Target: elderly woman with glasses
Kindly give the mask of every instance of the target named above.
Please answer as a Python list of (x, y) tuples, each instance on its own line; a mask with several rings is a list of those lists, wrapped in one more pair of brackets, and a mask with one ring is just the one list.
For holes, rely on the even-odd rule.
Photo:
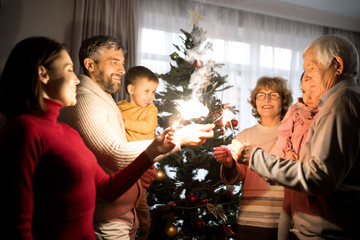
[[(236, 239), (242, 239), (253, 240), (251, 239), (273, 240), (277, 240), (277, 231), (284, 193), (283, 187), (275, 185), (251, 170), (246, 165), (238, 164), (232, 157), (230, 151), (227, 147), (217, 147), (214, 152), (215, 159), (222, 164), (220, 170), (221, 179), (225, 183), (231, 185), (242, 183), (242, 194), (239, 211), (237, 219)], [(281, 152), (277, 146), (278, 130), (282, 119), (286, 113), (292, 101), (291, 91), (289, 89), (285, 80), (279, 77), (261, 77), (257, 82), (256, 86), (251, 92), (251, 97), (249, 101), (253, 108), (252, 115), (259, 120), (257, 124), (240, 132), (235, 139), (256, 145), (260, 147), (269, 153), (280, 156)]]

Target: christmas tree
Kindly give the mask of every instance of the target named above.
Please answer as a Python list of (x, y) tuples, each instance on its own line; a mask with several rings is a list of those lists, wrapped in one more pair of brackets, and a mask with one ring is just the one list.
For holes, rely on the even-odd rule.
[(226, 186), (221, 182), (219, 174), (220, 165), (213, 157), (214, 147), (222, 145), (228, 145), (235, 136), (237, 121), (235, 117), (236, 109), (228, 104), (224, 104), (217, 96), (230, 87), (226, 85), (226, 76), (222, 76), (215, 70), (223, 66), (209, 59), (206, 63), (201, 59), (206, 52), (212, 50), (212, 44), (206, 41), (205, 32), (199, 26), (198, 21), (201, 17), (198, 13), (197, 8), (192, 13), (192, 32), (180, 30), (183, 34), (182, 39), (183, 46), (174, 45), (178, 51), (170, 55), (172, 61), (170, 72), (158, 76), (165, 82), (165, 90), (157, 94), (154, 102), (159, 111), (159, 131), (171, 125), (176, 128), (193, 123), (215, 123), (214, 138), (207, 140), (204, 145), (193, 147), (185, 147), (180, 151), (169, 156), (156, 164), (157, 170), (156, 180), (148, 190), (148, 203), (151, 215), (151, 231), (149, 239), (222, 239), (234, 239), (233, 227), (235, 226), (240, 194), (239, 190), (235, 191), (231, 186)]

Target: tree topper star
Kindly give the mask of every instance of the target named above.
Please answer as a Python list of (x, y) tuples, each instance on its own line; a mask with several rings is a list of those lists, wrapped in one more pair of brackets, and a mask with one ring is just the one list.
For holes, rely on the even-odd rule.
[(199, 26), (199, 20), (200, 20), (204, 17), (200, 15), (198, 11), (198, 6), (197, 4), (194, 11), (188, 10), (189, 15), (193, 18), (192, 19), (190, 26)]

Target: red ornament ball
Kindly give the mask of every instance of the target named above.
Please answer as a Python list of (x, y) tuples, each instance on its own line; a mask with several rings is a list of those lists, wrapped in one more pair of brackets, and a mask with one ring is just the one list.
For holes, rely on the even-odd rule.
[(206, 198), (202, 198), (204, 199), (201, 199), (201, 202), (202, 204), (206, 204), (210, 201)]
[(238, 120), (234, 119), (232, 119), (231, 122), (232, 127), (237, 127), (238, 125)]
[(196, 196), (192, 194), (190, 194), (187, 198), (188, 202), (193, 204), (197, 202), (197, 200), (198, 200)]
[(232, 191), (228, 191), (228, 193), (229, 197), (233, 197), (234, 193)]
[(195, 60), (194, 62), (194, 66), (197, 68), (201, 68), (203, 66), (203, 62), (201, 61)]
[(195, 224), (195, 227), (200, 230), (200, 229), (204, 229), (206, 225), (204, 221), (205, 220), (199, 219), (198, 219)]

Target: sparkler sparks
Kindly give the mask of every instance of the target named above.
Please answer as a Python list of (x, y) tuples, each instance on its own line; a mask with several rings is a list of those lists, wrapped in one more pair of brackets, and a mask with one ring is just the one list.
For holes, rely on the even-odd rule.
[(186, 120), (203, 117), (203, 116), (207, 116), (209, 113), (209, 109), (205, 106), (197, 99), (195, 98), (196, 99), (193, 98), (178, 105), (177, 109), (180, 113), (181, 117)]
[(224, 127), (228, 122), (230, 122), (232, 121), (230, 120), (234, 118), (234, 114), (230, 111), (231, 110), (225, 109), (222, 114), (221, 118), (221, 122)]
[(234, 117), (235, 116), (233, 112), (228, 109), (224, 109), (222, 113), (213, 123), (218, 122), (216, 121), (220, 120), (222, 125), (222, 126), (226, 127), (225, 126), (229, 121), (231, 124), (231, 121)]
[[(186, 49), (185, 60), (186, 61), (194, 65), (195, 68), (193, 73), (191, 74), (188, 88), (192, 90), (192, 95), (189, 100), (178, 102), (176, 108), (179, 112), (179, 115), (174, 115), (170, 124), (176, 129), (189, 120), (197, 119), (208, 116), (209, 112), (208, 107), (204, 105), (204, 103), (200, 102), (201, 96), (205, 96), (203, 94), (213, 90), (208, 87), (212, 85), (211, 76), (216, 72), (215, 68), (223, 66), (221, 64), (217, 64), (212, 60), (206, 61), (202, 58), (206, 55), (207, 51), (212, 51), (212, 42), (206, 42), (205, 31), (198, 26), (199, 15), (197, 5), (195, 11), (190, 13), (193, 18), (193, 28), (192, 37), (194, 45), (192, 48)], [(226, 123), (231, 121), (234, 115), (230, 110), (224, 110), (221, 117), (223, 128), (225, 128)], [(174, 122), (174, 118), (177, 118)]]

